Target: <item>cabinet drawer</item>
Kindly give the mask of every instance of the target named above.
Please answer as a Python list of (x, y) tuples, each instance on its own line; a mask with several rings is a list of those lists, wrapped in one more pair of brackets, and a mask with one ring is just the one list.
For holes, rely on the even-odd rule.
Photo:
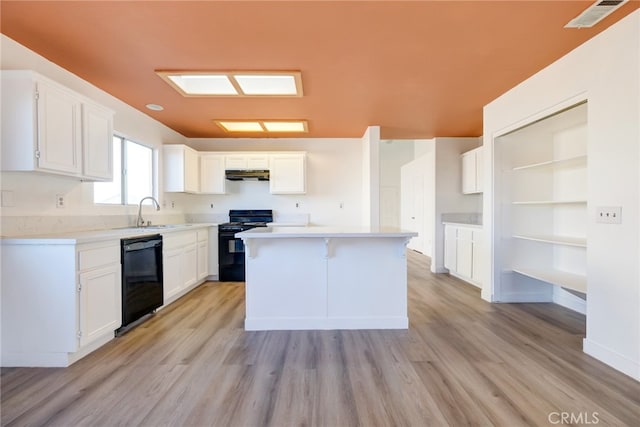
[(197, 235), (196, 231), (188, 231), (186, 232), (180, 232), (168, 233), (163, 236), (163, 247), (165, 251), (175, 248), (183, 247), (192, 244), (196, 244), (197, 240)]
[(208, 240), (208, 233), (209, 235), (208, 229), (200, 229), (202, 230), (197, 230), (197, 240), (198, 242), (202, 242)]
[(78, 250), (78, 269), (81, 271), (87, 270), (111, 264), (120, 264), (120, 245), (111, 245), (108, 246), (84, 248), (80, 247)]

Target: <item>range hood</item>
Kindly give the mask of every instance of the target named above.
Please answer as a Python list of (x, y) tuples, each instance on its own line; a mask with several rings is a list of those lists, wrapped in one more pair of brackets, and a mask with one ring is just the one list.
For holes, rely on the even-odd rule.
[(269, 170), (225, 170), (225, 176), (227, 180), (236, 181), (246, 180), (250, 180), (269, 181)]

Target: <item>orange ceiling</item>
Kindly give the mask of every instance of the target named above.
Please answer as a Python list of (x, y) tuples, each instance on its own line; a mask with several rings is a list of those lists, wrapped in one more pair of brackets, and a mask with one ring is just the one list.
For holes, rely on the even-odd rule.
[[(308, 119), (310, 137), (361, 137), (368, 125), (380, 125), (383, 139), (430, 138), (436, 136), (479, 136), (482, 132), (482, 107), (487, 103), (639, 7), (640, 1), (633, 0), (592, 29), (563, 29), (565, 24), (594, 2), (590, 1), (41, 1), (1, 1), (0, 32), (188, 137), (229, 137), (214, 124), (213, 119)], [(301, 70), (304, 89), (303, 98), (183, 98), (155, 74), (155, 70)], [(149, 102), (163, 105), (165, 110), (157, 113), (144, 108)]]

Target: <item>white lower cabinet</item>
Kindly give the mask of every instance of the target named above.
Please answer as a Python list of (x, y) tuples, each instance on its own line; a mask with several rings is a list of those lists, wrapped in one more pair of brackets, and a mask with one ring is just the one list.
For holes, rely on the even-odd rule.
[(448, 269), (450, 274), (475, 285), (481, 287), (482, 270), (480, 253), (481, 249), (482, 230), (475, 227), (446, 224), (445, 229), (444, 252), (444, 266)]
[(196, 251), (197, 255), (197, 281), (201, 281), (206, 279), (209, 274), (209, 232), (207, 229), (197, 230), (197, 247)]
[(183, 267), (183, 248), (179, 247), (176, 249), (167, 249), (167, 240), (164, 238), (163, 247), (163, 279), (164, 301), (165, 305), (175, 297), (181, 289), (183, 283), (181, 279)]
[(60, 367), (68, 366), (112, 339), (117, 328), (121, 326), (121, 299), (120, 240), (115, 241), (81, 244), (14, 244), (2, 242), (2, 366), (27, 366)]
[(213, 279), (217, 280), (219, 275), (218, 247), (218, 226), (210, 226), (208, 233), (208, 247), (209, 251), (208, 260), (208, 271), (209, 279)]
[(122, 320), (121, 310), (120, 263), (79, 274), (80, 290), (80, 345), (85, 346), (99, 339), (106, 334), (111, 334), (121, 326)]
[(205, 280), (208, 275), (208, 229), (200, 229), (168, 233), (163, 235), (163, 272), (164, 304), (167, 305), (186, 293)]

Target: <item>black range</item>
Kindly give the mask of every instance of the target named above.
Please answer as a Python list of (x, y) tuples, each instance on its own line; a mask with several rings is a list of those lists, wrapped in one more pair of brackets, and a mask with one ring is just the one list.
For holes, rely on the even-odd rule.
[(240, 238), (236, 238), (236, 233), (258, 227), (266, 227), (268, 223), (273, 222), (273, 215), (272, 210), (229, 210), (229, 216), (230, 222), (218, 225), (218, 231), (219, 281), (245, 281), (245, 250), (243, 242)]

